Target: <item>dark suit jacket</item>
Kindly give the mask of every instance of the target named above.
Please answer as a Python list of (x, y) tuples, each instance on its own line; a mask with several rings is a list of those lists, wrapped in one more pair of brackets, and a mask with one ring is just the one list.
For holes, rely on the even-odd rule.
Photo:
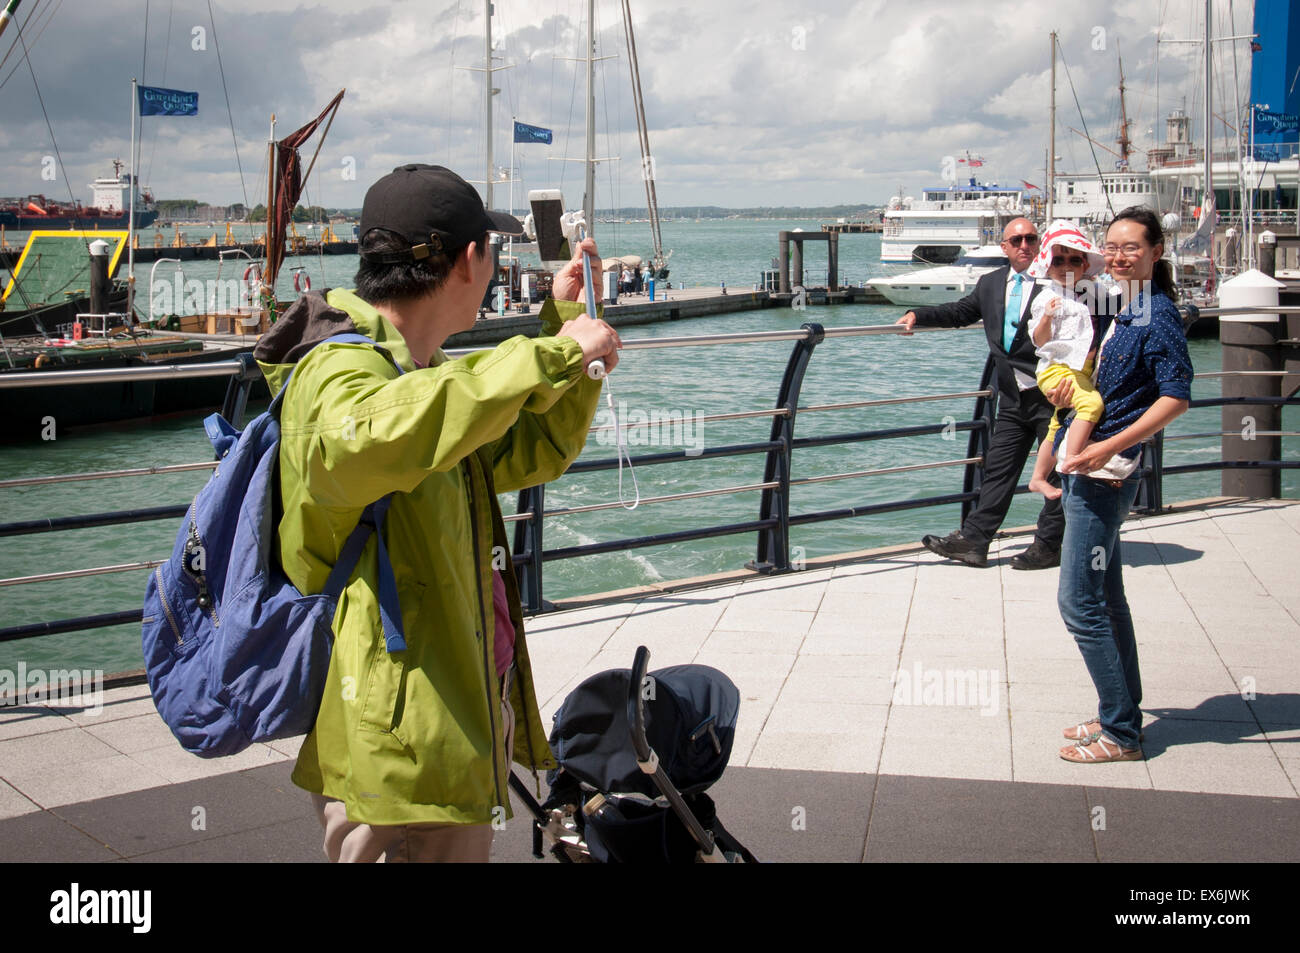
[[(990, 352), (994, 359), (997, 370), (998, 386), (1003, 404), (1009, 398), (1019, 402), (1020, 391), (1012, 369), (1016, 367), (1031, 378), (1035, 377), (1038, 359), (1027, 329), (1029, 311), (1028, 302), (1023, 311), (1024, 319), (1016, 333), (1009, 353), (1003, 346), (1003, 325), (1005, 313), (1005, 295), (1010, 267), (1004, 266), (980, 278), (972, 292), (960, 300), (935, 306), (923, 306), (910, 309), (916, 316), (917, 326), (964, 327), (983, 320)], [(1040, 290), (1038, 283), (1030, 280), (1029, 303)]]

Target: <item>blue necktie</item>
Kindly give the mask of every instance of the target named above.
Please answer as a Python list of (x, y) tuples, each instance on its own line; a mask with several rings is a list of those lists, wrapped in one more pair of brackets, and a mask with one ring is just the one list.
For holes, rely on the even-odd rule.
[(1010, 294), (1007, 304), (1004, 319), (1004, 349), (1009, 352), (1015, 337), (1021, 314), (1022, 284), (1024, 277), (1022, 273), (1016, 273), (1014, 280), (1014, 286)]

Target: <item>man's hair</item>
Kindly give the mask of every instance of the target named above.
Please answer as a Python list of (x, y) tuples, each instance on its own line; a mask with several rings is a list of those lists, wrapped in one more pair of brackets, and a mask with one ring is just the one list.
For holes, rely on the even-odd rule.
[[(411, 243), (401, 236), (381, 228), (372, 228), (361, 239), (359, 250), (362, 257), (355, 279), (356, 294), (364, 301), (375, 304), (416, 300), (437, 292), (450, 273), (455, 259), (463, 249), (457, 249), (450, 254), (437, 253), (423, 259), (394, 263), (368, 262), (364, 256), (400, 254), (411, 251)], [(486, 254), (489, 236), (486, 232), (476, 241), (480, 257)]]

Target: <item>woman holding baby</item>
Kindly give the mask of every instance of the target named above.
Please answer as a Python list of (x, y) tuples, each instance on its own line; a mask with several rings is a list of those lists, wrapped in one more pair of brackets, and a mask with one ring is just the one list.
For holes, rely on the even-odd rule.
[[(1097, 716), (1064, 731), (1071, 743), (1059, 751), (1064, 760), (1081, 763), (1139, 760), (1142, 720), (1139, 707), (1142, 695), (1136, 640), (1122, 580), (1119, 529), (1138, 491), (1141, 443), (1188, 409), (1192, 371), (1169, 263), (1162, 260), (1164, 235), (1158, 218), (1150, 208), (1134, 207), (1120, 212), (1109, 226), (1102, 254), (1119, 294), (1120, 311), (1105, 330), (1094, 362), (1068, 362), (1080, 353), (1079, 342), (1053, 348), (1040, 344), (1039, 355), (1048, 364), (1067, 363), (1068, 372), (1054, 372), (1057, 383), (1042, 388), (1057, 407), (1073, 407), (1076, 391), (1086, 391), (1090, 375), (1101, 412), (1079, 410), (1067, 417), (1067, 436), (1058, 440), (1065, 525), (1057, 600), (1064, 623), (1076, 640), (1099, 697)], [(1096, 269), (1095, 251), (1073, 239), (1052, 242), (1051, 228), (1043, 243), (1044, 272), (1056, 280), (1058, 305), (1045, 302), (1036, 326), (1047, 345), (1052, 342), (1042, 323), (1051, 320), (1053, 333), (1066, 334), (1076, 300), (1060, 292)], [(1071, 439), (1070, 431), (1092, 427), (1084, 439)], [(1047, 367), (1040, 361), (1040, 380)]]

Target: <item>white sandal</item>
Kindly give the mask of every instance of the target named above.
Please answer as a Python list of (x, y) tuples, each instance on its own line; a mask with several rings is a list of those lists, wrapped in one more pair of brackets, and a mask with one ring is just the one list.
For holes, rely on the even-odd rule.
[(1126, 749), (1099, 733), (1096, 737), (1089, 741), (1083, 741), (1067, 746), (1060, 751), (1060, 758), (1073, 763), (1100, 763), (1141, 760), (1143, 756), (1141, 749)]

